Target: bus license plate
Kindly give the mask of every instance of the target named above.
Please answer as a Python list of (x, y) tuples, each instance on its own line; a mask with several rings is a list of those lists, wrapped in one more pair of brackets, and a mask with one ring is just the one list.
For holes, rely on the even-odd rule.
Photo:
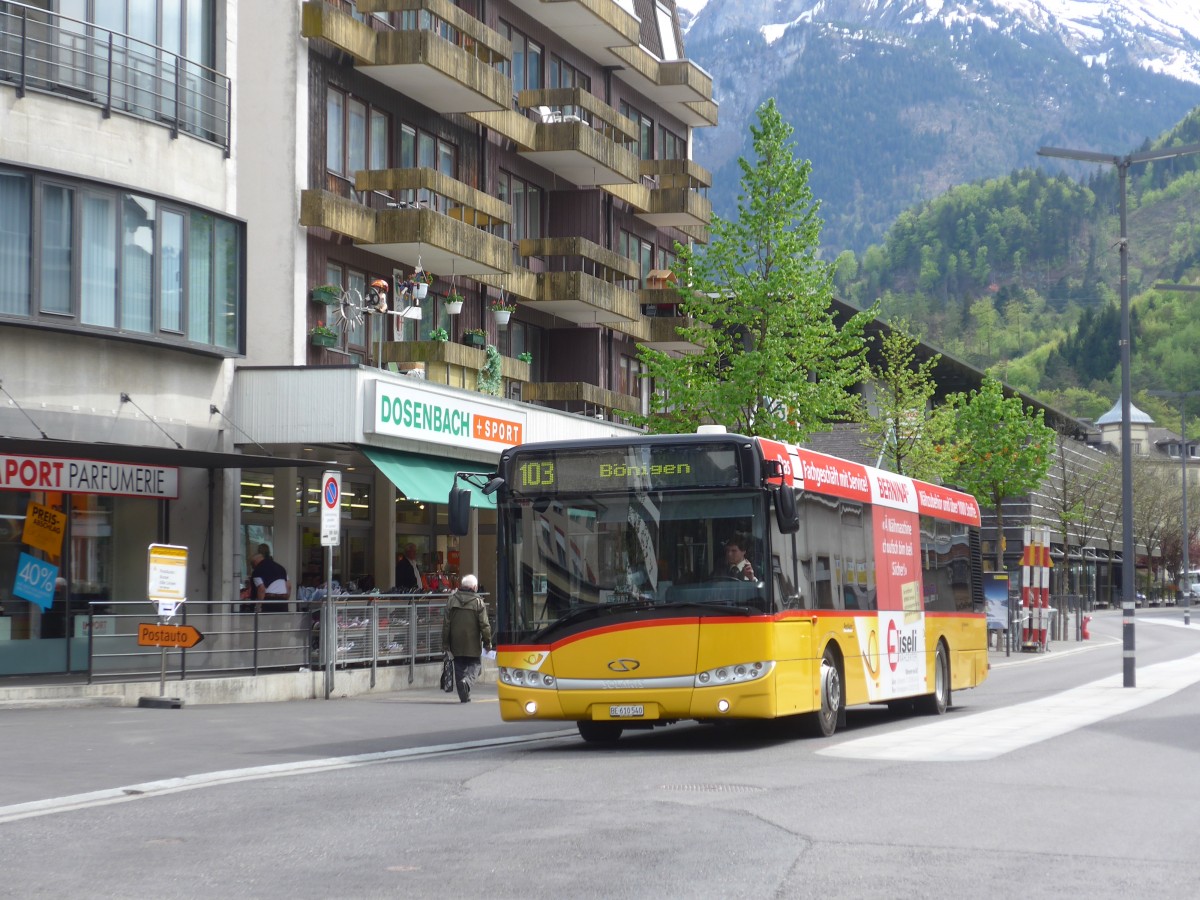
[(611, 718), (618, 718), (641, 717), (645, 716), (644, 705), (614, 705), (609, 707), (609, 714)]

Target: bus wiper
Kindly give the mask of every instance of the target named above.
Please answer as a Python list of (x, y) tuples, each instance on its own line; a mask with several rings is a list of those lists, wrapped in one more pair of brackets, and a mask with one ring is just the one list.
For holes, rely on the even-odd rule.
[(643, 599), (630, 601), (591, 605), (578, 609), (547, 625), (532, 636), (531, 640), (536, 642), (543, 639), (548, 635), (565, 626), (613, 612), (652, 608), (656, 605)]

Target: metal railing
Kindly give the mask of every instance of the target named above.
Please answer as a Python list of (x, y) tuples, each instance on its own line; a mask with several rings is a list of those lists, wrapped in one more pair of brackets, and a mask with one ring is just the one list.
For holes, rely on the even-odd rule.
[(139, 624), (159, 622), (154, 605), (148, 602), (93, 602), (86, 626), (88, 641), (88, 682), (146, 680), (162, 677), (172, 680), (326, 668), (371, 667), (371, 685), (375, 686), (377, 666), (408, 665), (408, 683), (413, 683), (416, 664), (441, 661), (443, 653), (441, 630), (448, 593), (418, 594), (335, 594), (333, 598), (334, 621), (332, 661), (322, 647), (321, 617), (327, 605), (321, 595), (297, 604), (296, 612), (263, 612), (255, 605), (243, 601), (182, 604), (171, 623), (192, 626), (204, 636), (202, 642), (190, 650), (138, 645)]
[(147, 601), (93, 603), (87, 624), (88, 646), (88, 682), (141, 680), (160, 677), (160, 668), (171, 680), (224, 675), (256, 675), (266, 671), (293, 671), (312, 665), (313, 616), (308, 611), (271, 613), (241, 612), (243, 604), (236, 602), (184, 603), (170, 623), (192, 626), (203, 634), (203, 641), (192, 649), (165, 649), (137, 644), (139, 624), (159, 622), (155, 606)]
[(219, 72), (157, 46), (98, 26), (20, 3), (0, 3), (0, 82), (15, 82), (18, 98), (28, 91), (45, 92), (102, 108), (105, 118), (115, 111), (169, 127), (173, 138), (182, 132), (223, 148), (227, 157), (231, 154), (231, 80)]

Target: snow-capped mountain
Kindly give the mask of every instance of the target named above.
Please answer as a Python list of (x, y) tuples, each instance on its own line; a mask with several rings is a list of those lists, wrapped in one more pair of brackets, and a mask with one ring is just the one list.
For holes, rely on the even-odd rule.
[(759, 103), (773, 95), (794, 128), (798, 154), (813, 160), (813, 191), (822, 202), (827, 246), (860, 248), (877, 239), (901, 210), (961, 182), (1007, 174), (1014, 167), (1038, 164), (1036, 149), (1045, 144), (1119, 152), (1134, 148), (1171, 127), (1200, 101), (1200, 0), (678, 0), (688, 56), (713, 74), (721, 124), (698, 133), (695, 157), (715, 170), (713, 198), (718, 213), (731, 215), (737, 175), (734, 160), (748, 151), (748, 123)]

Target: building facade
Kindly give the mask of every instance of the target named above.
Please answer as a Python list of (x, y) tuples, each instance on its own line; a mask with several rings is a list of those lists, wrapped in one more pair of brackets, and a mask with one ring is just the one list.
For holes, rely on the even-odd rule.
[[(298, 589), (320, 582), (319, 483), (328, 468), (343, 471), (342, 542), (333, 552), (335, 578), (343, 585), (391, 587), (397, 552), (414, 543), (422, 569), (450, 583), (469, 568), (490, 584), (494, 519), (481, 496), (473, 533), (461, 541), (447, 534), (444, 502), (455, 471), (487, 471), (503, 448), (519, 441), (620, 433), (648, 401), (637, 358), (639, 342), (686, 353), (664, 278), (678, 244), (707, 239), (709, 174), (690, 159), (692, 129), (716, 123), (710, 76), (684, 58), (674, 2), (502, 0), (263, 0), (45, 1), (0, 4), (0, 597), (9, 634), (0, 633), (0, 675), (78, 670), (86, 665), (85, 612), (105, 602), (135, 603), (146, 596), (147, 546), (157, 542), (188, 546), (187, 598), (192, 603), (234, 606), (254, 546), (268, 542)], [(28, 526), (36, 516), (47, 516), (61, 543)]]

